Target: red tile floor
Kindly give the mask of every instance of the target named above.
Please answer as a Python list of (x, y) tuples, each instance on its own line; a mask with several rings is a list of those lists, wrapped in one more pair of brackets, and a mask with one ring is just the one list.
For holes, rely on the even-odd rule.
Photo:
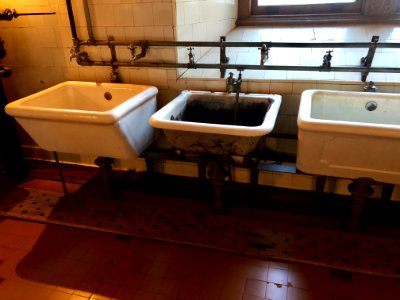
[[(57, 225), (51, 225), (5, 218), (0, 220), (0, 300), (15, 299), (19, 300), (114, 299), (136, 299), (140, 300), (153, 299), (210, 300), (214, 299), (227, 300), (231, 299), (254, 300), (264, 299), (279, 300), (306, 300), (310, 299), (327, 300), (400, 300), (400, 280), (340, 271), (321, 267), (267, 260), (190, 246), (135, 238)], [(60, 185), (57, 181), (34, 179), (24, 185), (51, 191), (60, 191)], [(70, 192), (80, 187), (80, 182), (68, 186)]]

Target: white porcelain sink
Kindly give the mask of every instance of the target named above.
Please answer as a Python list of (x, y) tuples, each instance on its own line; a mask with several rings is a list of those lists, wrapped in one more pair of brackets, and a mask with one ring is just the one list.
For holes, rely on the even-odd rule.
[(272, 131), (279, 109), (281, 101), (281, 96), (277, 95), (249, 94), (240, 94), (238, 108), (236, 126), (234, 122), (234, 111), (236, 95), (232, 93), (217, 93), (197, 91), (183, 91), (181, 94), (153, 115), (150, 120), (150, 124), (154, 127), (163, 129), (170, 143), (176, 148), (192, 152), (209, 153), (229, 155), (247, 155), (255, 149), (261, 137)]
[(8, 114), (16, 118), (17, 122), (22, 126), (39, 146), (45, 150), (81, 154), (88, 154), (114, 158), (129, 159), (141, 154), (150, 144), (153, 140), (153, 128), (148, 124), (148, 120), (156, 109), (156, 95), (158, 90), (154, 87), (130, 84), (100, 83), (68, 81), (8, 104), (5, 109)]
[(347, 178), (369, 177), (379, 182), (400, 184), (400, 95), (396, 94), (334, 91), (322, 90), (307, 90), (302, 93), (298, 119), (298, 135), (297, 168), (307, 173)]

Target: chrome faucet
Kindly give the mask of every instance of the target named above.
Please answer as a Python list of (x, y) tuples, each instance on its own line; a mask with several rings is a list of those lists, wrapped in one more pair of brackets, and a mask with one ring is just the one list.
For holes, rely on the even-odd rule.
[(367, 92), (376, 92), (377, 90), (377, 88), (374, 82), (373, 81), (369, 81), (367, 85), (364, 86), (364, 91)]
[(331, 66), (331, 62), (332, 58), (333, 57), (331, 53), (334, 51), (332, 50), (328, 50), (327, 52), (326, 50), (326, 54), (323, 57), (323, 62), (321, 66), (322, 69), (329, 70)]
[(226, 91), (229, 93), (239, 93), (240, 91), (242, 80), (242, 74), (240, 69), (239, 74), (237, 79), (233, 78), (234, 74), (233, 72), (230, 72), (226, 82)]

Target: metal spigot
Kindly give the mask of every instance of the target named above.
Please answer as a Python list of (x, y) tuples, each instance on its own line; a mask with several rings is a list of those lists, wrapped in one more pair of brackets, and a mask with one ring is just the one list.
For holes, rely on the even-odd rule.
[(189, 65), (193, 65), (195, 62), (195, 54), (193, 52), (194, 48), (193, 47), (190, 47), (186, 49), (189, 50), (188, 57), (189, 61)]
[(70, 57), (69, 55), (70, 61), (72, 61), (72, 59), (77, 57), (77, 53), (79, 52), (79, 47), (73, 46), (72, 48), (71, 46), (70, 53)]
[(116, 67), (112, 67), (112, 69), (110, 75), (110, 82), (115, 83), (121, 83), (122, 81), (119, 75), (118, 68)]
[(321, 66), (322, 69), (329, 69), (331, 66), (331, 61), (333, 56), (330, 54), (334, 51), (332, 50), (329, 50), (325, 52), (327, 53), (323, 56), (323, 62)]
[(377, 88), (374, 82), (373, 81), (369, 81), (367, 85), (364, 86), (364, 91), (367, 92), (376, 92), (377, 90)]
[(240, 91), (242, 80), (242, 72), (240, 69), (239, 74), (237, 79), (234, 78), (234, 73), (232, 72), (230, 72), (226, 82), (226, 91), (229, 93), (239, 93)]
[(264, 44), (262, 44), (261, 48), (257, 48), (260, 50), (261, 56), (260, 61), (260, 65), (264, 65), (267, 60), (268, 60), (269, 56), (269, 50), (271, 49)]
[(89, 58), (89, 54), (85, 51), (81, 51), (77, 53), (76, 52), (75, 58), (76, 56), (76, 61), (79, 65), (84, 66), (89, 66), (93, 65), (93, 61)]
[(78, 39), (74, 38), (73, 39), (73, 45), (70, 50), (70, 61), (72, 61), (72, 59), (77, 57), (77, 56), (80, 51), (80, 44)]
[[(147, 48), (147, 42), (140, 42), (138, 45), (130, 44), (128, 47), (131, 53), (131, 59), (130, 63), (134, 63), (137, 60), (146, 56)], [(140, 52), (138, 54), (137, 50), (139, 50), (140, 48)]]

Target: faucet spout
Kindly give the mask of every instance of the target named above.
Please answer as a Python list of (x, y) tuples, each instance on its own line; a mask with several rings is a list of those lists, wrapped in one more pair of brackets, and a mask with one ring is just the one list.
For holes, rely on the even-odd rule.
[(373, 81), (369, 81), (369, 83), (365, 86), (364, 87), (364, 91), (367, 92), (376, 92), (377, 90), (377, 88), (374, 82)]
[(226, 81), (226, 91), (229, 93), (239, 93), (240, 91), (242, 80), (242, 74), (240, 70), (239, 73), (239, 74), (237, 79), (234, 78), (234, 73), (232, 72), (229, 73), (229, 76)]

